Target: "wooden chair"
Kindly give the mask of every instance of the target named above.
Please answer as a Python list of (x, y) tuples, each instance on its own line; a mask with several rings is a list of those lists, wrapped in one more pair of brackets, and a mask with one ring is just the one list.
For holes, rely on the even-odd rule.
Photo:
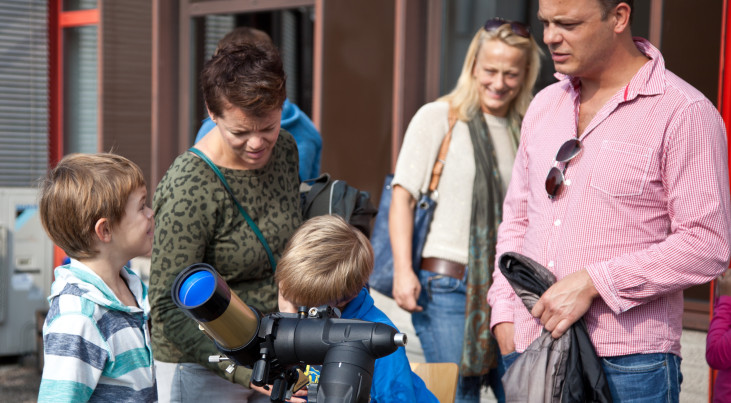
[(428, 389), (436, 396), (440, 403), (454, 403), (458, 381), (458, 366), (454, 363), (449, 362), (447, 363), (411, 363), (411, 370), (415, 373), (424, 381)]

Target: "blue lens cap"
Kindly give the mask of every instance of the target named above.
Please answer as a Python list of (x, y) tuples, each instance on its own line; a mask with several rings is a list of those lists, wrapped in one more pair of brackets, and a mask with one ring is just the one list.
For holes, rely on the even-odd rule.
[(212, 295), (216, 287), (216, 280), (214, 275), (207, 271), (197, 271), (186, 278), (180, 287), (178, 295), (180, 302), (187, 307), (196, 307), (207, 301)]

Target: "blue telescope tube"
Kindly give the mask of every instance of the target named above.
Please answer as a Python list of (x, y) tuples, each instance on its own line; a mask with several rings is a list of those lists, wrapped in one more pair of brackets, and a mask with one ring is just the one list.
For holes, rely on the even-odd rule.
[(209, 337), (213, 339), (219, 346), (219, 350), (232, 352), (248, 345), (257, 335), (260, 323), (261, 314), (244, 303), (236, 294), (232, 293), (227, 284), (211, 265), (203, 263), (198, 263), (190, 266), (181, 271), (175, 279), (171, 290), (173, 302), (190, 317), (196, 321)]
[(205, 271), (197, 271), (184, 280), (180, 288), (178, 296), (181, 303), (188, 309), (201, 305), (211, 297), (215, 289), (215, 277), (212, 273)]

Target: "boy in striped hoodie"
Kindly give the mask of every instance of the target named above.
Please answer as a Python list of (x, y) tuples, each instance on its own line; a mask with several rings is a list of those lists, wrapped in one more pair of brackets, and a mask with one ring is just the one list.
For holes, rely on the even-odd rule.
[(154, 224), (152, 211), (147, 205), (145, 181), (140, 168), (126, 158), (112, 154), (73, 154), (65, 157), (42, 181), (39, 206), (43, 225), (49, 236), (71, 259), (69, 264), (57, 267), (49, 299), (50, 307), (43, 327), (44, 365), (38, 402), (123, 401), (146, 402), (157, 401), (152, 355), (149, 341), (147, 288), (126, 265), (131, 258), (148, 254), (151, 250)]

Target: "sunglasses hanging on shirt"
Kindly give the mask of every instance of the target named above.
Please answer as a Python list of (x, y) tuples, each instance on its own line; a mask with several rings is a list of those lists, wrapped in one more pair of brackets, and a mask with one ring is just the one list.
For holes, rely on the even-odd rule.
[[(559, 149), (554, 160), (554, 166), (550, 169), (545, 182), (545, 186), (549, 199), (553, 199), (557, 196), (565, 181), (564, 175), (570, 160), (577, 156), (582, 151), (582, 145), (580, 140), (574, 138), (565, 142)], [(562, 170), (557, 167), (560, 162), (565, 164)]]

